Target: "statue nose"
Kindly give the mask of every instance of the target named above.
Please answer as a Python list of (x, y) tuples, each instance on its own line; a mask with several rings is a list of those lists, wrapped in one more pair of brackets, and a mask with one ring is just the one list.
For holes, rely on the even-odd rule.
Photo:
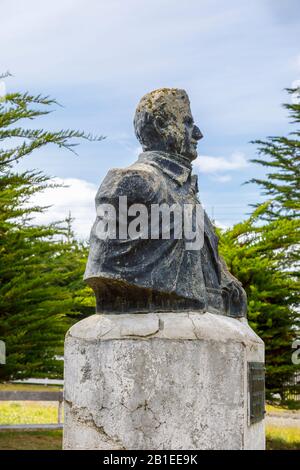
[(201, 140), (199, 139), (203, 138), (203, 135), (198, 127), (195, 125), (193, 129), (192, 137), (196, 140)]

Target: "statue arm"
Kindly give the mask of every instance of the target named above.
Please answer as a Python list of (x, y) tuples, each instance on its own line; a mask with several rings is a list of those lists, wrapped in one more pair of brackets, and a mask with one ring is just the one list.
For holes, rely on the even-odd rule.
[(241, 282), (231, 274), (228, 268), (224, 259), (220, 255), (221, 271), (221, 287), (224, 294), (225, 298), (227, 298), (227, 306), (230, 314), (234, 316), (246, 316), (247, 312), (247, 296), (245, 291), (242, 286)]
[[(218, 246), (218, 238), (215, 233), (214, 228), (207, 214), (205, 212), (205, 249), (209, 251), (211, 263), (210, 268), (213, 268), (219, 283), (225, 305), (224, 306), (229, 315), (234, 316), (246, 316), (247, 308), (247, 297), (242, 285), (229, 271), (224, 259), (219, 255)], [(203, 269), (205, 269), (204, 265)]]

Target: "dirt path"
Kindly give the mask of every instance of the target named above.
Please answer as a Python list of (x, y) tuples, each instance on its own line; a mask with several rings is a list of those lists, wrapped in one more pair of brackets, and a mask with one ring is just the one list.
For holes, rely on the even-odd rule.
[(292, 413), (287, 412), (279, 413), (275, 412), (277, 413), (268, 413), (266, 417), (266, 424), (268, 424), (274, 426), (283, 427), (287, 427), (300, 428), (300, 412), (294, 413), (296, 412)]

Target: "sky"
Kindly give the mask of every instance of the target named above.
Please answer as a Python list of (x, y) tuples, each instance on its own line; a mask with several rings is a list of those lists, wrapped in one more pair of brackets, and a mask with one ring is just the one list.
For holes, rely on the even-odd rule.
[(286, 114), (281, 104), (290, 99), (283, 89), (300, 80), (300, 2), (296, 0), (191, 0), (182, 3), (177, 0), (54, 0), (47, 2), (32, 0), (0, 0), (0, 41), (1, 45), (0, 72), (10, 71), (14, 76), (0, 83), (0, 91), (26, 91), (54, 96), (62, 106), (32, 125), (52, 130), (66, 128), (82, 129), (106, 137), (102, 142), (83, 143), (77, 148), (78, 156), (53, 147), (38, 151), (17, 165), (19, 170), (38, 168), (69, 187), (48, 190), (39, 197), (39, 203), (53, 206), (38, 221), (62, 220), (71, 211), (77, 237), (87, 239), (95, 214), (94, 199), (97, 189), (109, 169), (113, 167), (125, 167), (136, 160), (141, 147), (135, 138), (132, 121), (137, 103), (144, 94), (154, 89), (164, 87), (176, 87), (185, 89), (189, 95), (194, 119), (205, 137), (198, 143), (198, 158), (194, 164), (194, 172), (199, 176), (199, 196), (208, 213), (220, 226), (227, 227), (245, 218), (249, 212), (249, 205), (258, 201), (261, 191), (256, 185), (242, 184), (251, 177), (262, 175), (262, 169), (248, 161), (256, 156), (256, 146), (249, 142), (271, 135), (282, 135), (291, 131)]

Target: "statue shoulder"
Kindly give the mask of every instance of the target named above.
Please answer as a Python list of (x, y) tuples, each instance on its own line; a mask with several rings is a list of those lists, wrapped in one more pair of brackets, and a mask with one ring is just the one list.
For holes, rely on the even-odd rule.
[(110, 170), (104, 179), (96, 195), (96, 202), (113, 200), (121, 196), (126, 196), (132, 203), (137, 202), (141, 203), (155, 200), (161, 189), (161, 178), (158, 178), (158, 172), (156, 171), (148, 165), (135, 164), (127, 168), (122, 169), (116, 168)]

